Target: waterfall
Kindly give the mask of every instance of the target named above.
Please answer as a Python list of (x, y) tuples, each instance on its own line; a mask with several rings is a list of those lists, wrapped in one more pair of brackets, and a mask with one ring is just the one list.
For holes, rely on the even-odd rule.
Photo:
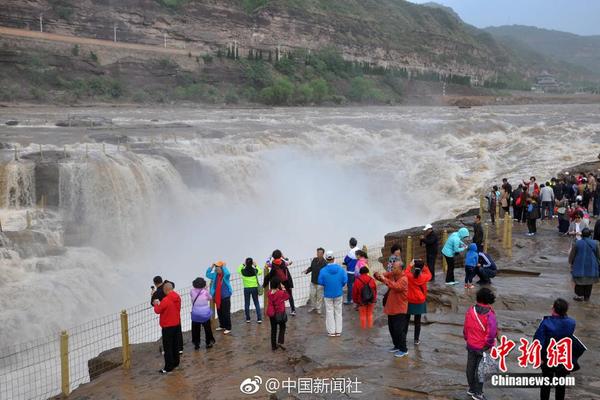
[(27, 160), (13, 160), (0, 166), (0, 207), (5, 208), (19, 208), (30, 207), (34, 205), (36, 197), (35, 192), (35, 163)]

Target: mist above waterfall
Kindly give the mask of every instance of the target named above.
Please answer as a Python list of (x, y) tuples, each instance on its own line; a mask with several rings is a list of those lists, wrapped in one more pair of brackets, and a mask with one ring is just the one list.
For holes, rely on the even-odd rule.
[[(444, 108), (414, 108), (227, 110), (82, 109), (75, 112), (102, 115), (113, 120), (111, 128), (84, 130), (52, 127), (53, 110), (22, 110), (19, 127), (0, 127), (4, 142), (20, 142), (21, 161), (12, 161), (12, 149), (6, 150), (0, 173), (0, 215), (5, 231), (14, 231), (19, 240), (41, 241), (44, 245), (3, 246), (0, 287), (7, 295), (0, 298), (3, 322), (0, 337), (13, 337), (23, 323), (33, 326), (25, 331), (31, 337), (72, 325), (147, 299), (151, 279), (156, 273), (175, 281), (178, 287), (188, 286), (194, 277), (202, 275), (209, 264), (219, 258), (234, 267), (250, 256), (260, 263), (277, 247), (294, 259), (310, 257), (319, 246), (338, 251), (346, 247), (349, 236), (356, 236), (361, 244), (380, 243), (387, 232), (452, 216), (468, 206), (477, 206), (482, 187), (505, 176), (514, 182), (533, 173), (545, 180), (557, 169), (596, 157), (600, 135), (596, 106), (527, 106), (460, 110)], [(66, 151), (67, 157), (56, 155), (56, 173), (41, 186), (37, 143), (44, 143), (44, 150)], [(98, 135), (128, 135), (130, 151), (108, 142), (105, 154), (93, 139)], [(42, 190), (56, 189), (56, 204), (43, 211), (33, 210)], [(23, 235), (27, 209), (34, 216), (31, 234)]]

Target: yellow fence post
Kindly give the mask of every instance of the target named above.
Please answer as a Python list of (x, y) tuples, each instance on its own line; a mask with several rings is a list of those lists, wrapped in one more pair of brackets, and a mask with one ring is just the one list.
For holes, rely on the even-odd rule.
[(123, 368), (129, 369), (131, 365), (131, 353), (129, 340), (128, 319), (128, 315), (126, 310), (122, 310), (120, 315), (121, 319), (121, 328), (122, 344), (122, 348)]
[(495, 219), (496, 231), (496, 235), (498, 236), (500, 232), (500, 207), (498, 202), (496, 200)]
[(502, 241), (504, 250), (505, 249), (507, 249), (508, 243), (508, 213), (506, 213), (504, 219), (503, 224), (503, 236)]
[(60, 347), (61, 369), (61, 390), (63, 396), (68, 396), (70, 393), (70, 387), (69, 364), (69, 358), (68, 339), (69, 337), (67, 331), (62, 331), (60, 337)]
[[(268, 306), (268, 291), (270, 288), (270, 286), (268, 284), (267, 286), (264, 290), (263, 295), (263, 313), (266, 313), (266, 310)], [(265, 281), (269, 271), (269, 270), (267, 266), (265, 264), (264, 271), (264, 275)]]
[(413, 241), (412, 236), (408, 236), (407, 238), (406, 251), (406, 261), (405, 265), (408, 266), (412, 262), (413, 256)]
[(484, 225), (484, 252), (488, 252), (489, 234), (489, 225), (490, 224), (486, 223)]
[(484, 211), (484, 196), (482, 195), (480, 195), (480, 203), (479, 210), (479, 214), (483, 219)]
[[(448, 239), (448, 233), (447, 229), (444, 229), (443, 231), (442, 240), (444, 246)], [(447, 263), (446, 259), (442, 254), (442, 267), (445, 274), (447, 270)]]
[(508, 242), (507, 246), (508, 252), (508, 256), (511, 257), (512, 257), (512, 235), (513, 225), (513, 221), (510, 217), (509, 219), (508, 226), (508, 238), (507, 236)]

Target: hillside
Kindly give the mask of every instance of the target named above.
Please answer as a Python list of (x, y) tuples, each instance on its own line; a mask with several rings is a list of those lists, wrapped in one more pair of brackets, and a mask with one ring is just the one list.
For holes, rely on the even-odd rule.
[(533, 49), (543, 55), (557, 61), (568, 63), (582, 67), (590, 71), (600, 71), (600, 36), (582, 36), (570, 33), (538, 28), (529, 26), (511, 25), (511, 26), (486, 27), (485, 30), (501, 40), (511, 40), (527, 47), (528, 51)]
[[(488, 33), (463, 23), (455, 14), (445, 9), (414, 4), (401, 0), (132, 0), (125, 1), (60, 0), (4, 0), (0, 15), (0, 26), (38, 31), (42, 14), (43, 32), (74, 38), (65, 40), (13, 37), (0, 33), (0, 101), (31, 101), (69, 103), (88, 101), (170, 102), (181, 101), (220, 103), (258, 103), (284, 105), (358, 102), (363, 103), (398, 103), (412, 97), (439, 95), (443, 92), (442, 83), (447, 83), (446, 93), (453, 95), (494, 94), (478, 87), (528, 89), (531, 84), (523, 79), (538, 74), (544, 62), (535, 62), (498, 42)], [(110, 48), (113, 41), (144, 46), (139, 49)], [(160, 54), (148, 50), (148, 46), (179, 50), (178, 54)], [(103, 44), (85, 42), (89, 38), (105, 40)], [(427, 83), (415, 85), (414, 80)]]

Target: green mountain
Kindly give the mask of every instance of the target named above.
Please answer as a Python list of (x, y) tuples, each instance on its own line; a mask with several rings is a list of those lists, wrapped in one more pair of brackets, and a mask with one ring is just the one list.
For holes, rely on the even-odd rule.
[(600, 36), (582, 36), (570, 33), (527, 26), (517, 25), (484, 28), (501, 42), (508, 43), (515, 43), (528, 52), (534, 51), (555, 61), (567, 63), (581, 67), (593, 72), (600, 72)]

